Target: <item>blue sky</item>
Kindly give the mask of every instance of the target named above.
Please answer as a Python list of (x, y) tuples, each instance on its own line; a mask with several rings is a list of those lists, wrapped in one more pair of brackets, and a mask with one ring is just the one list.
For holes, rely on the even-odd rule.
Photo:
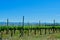
[(25, 16), (25, 22), (38, 22), (40, 20), (42, 22), (53, 22), (54, 18), (56, 21), (56, 22), (60, 22), (60, 0), (0, 0), (0, 21), (6, 21), (7, 17), (8, 18), (10, 22), (22, 22), (22, 16)]

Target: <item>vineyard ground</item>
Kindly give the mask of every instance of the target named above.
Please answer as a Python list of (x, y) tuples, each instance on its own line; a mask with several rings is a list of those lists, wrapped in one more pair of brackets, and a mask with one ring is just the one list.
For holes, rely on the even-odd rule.
[(29, 33), (29, 35), (28, 37), (28, 32), (25, 30), (27, 32), (25, 32), (23, 37), (19, 37), (20, 35), (19, 31), (17, 29), (15, 35), (14, 32), (12, 37), (11, 38), (11, 34), (10, 30), (8, 34), (6, 34), (6, 31), (2, 32), (2, 40), (60, 40), (60, 32), (51, 34), (48, 34), (48, 30), (47, 29), (47, 34), (45, 36), (44, 31), (45, 30), (42, 31), (43, 33), (41, 36), (37, 30), (36, 35), (34, 33), (34, 29), (33, 31)]

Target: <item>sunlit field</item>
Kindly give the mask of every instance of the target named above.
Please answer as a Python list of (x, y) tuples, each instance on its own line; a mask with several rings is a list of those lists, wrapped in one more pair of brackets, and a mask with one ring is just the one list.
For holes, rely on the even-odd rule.
[(0, 26), (0, 40), (60, 40), (60, 28), (59, 30), (60, 27), (58, 26), (54, 26), (54, 29), (53, 26), (24, 26), (23, 28), (20, 26)]

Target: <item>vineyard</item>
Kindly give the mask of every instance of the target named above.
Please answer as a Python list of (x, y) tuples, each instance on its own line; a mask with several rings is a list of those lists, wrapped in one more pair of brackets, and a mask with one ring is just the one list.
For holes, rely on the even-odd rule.
[(22, 26), (18, 25), (20, 26), (10, 26), (7, 18), (7, 25), (3, 26), (2, 24), (0, 27), (0, 40), (51, 40), (60, 39), (60, 33), (59, 35), (60, 31), (60, 25), (56, 25), (55, 23), (55, 19), (53, 22), (53, 25), (42, 25), (41, 26), (40, 21), (38, 25), (24, 25), (24, 15), (23, 18)]

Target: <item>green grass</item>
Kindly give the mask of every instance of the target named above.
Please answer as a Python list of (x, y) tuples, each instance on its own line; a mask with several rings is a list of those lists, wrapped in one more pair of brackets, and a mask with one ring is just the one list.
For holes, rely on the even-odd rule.
[(33, 30), (31, 34), (30, 32), (31, 35), (27, 36), (29, 35), (24, 35), (23, 37), (19, 37), (20, 34), (18, 30), (17, 29), (15, 34), (13, 34), (12, 38), (11, 36), (11, 32), (8, 33), (10, 34), (5, 34), (5, 32), (3, 32), (2, 36), (3, 34), (3, 39), (7, 39), (6, 38), (9, 40), (9, 39), (14, 40), (22, 40), (20, 39), (25, 40), (44, 40), (47, 39), (45, 40), (50, 39), (60, 39), (60, 33), (48, 34), (44, 35), (46, 34), (41, 35), (40, 36), (38, 32), (36, 35), (33, 35)]

